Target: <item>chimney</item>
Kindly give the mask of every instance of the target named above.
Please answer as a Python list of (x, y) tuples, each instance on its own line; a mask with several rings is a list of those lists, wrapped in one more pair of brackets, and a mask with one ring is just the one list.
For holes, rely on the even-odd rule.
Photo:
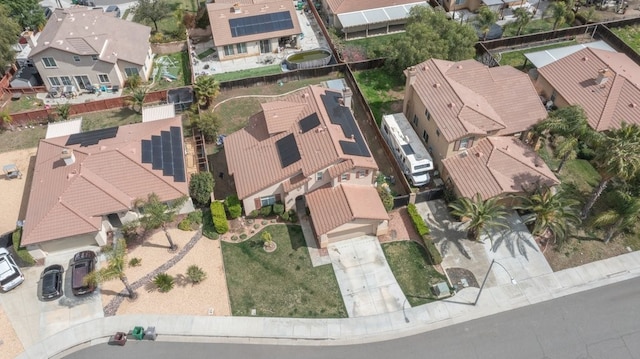
[(351, 108), (353, 91), (348, 87), (344, 87), (346, 88), (343, 88), (342, 93), (344, 104), (345, 107)]
[(412, 85), (415, 83), (417, 70), (416, 68), (412, 66), (407, 69), (407, 73), (408, 85)]
[(35, 35), (33, 31), (27, 31), (23, 32), (23, 37), (25, 37), (29, 46), (33, 49), (34, 48), (37, 46), (37, 40), (34, 35)]
[(63, 149), (61, 155), (61, 159), (64, 160), (66, 166), (68, 166), (74, 164), (75, 161), (75, 157), (72, 149), (68, 149), (67, 148)]
[(241, 3), (234, 3), (232, 8), (234, 13), (237, 14), (241, 13), (240, 4)]
[(597, 85), (601, 85), (605, 84), (608, 80), (610, 75), (610, 72), (608, 68), (606, 68), (604, 69), (599, 71), (596, 80), (595, 80)]

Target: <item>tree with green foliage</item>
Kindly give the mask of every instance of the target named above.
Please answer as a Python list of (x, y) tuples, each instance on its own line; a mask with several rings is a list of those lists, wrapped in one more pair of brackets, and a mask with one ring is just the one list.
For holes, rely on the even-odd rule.
[[(25, 29), (29, 29), (37, 32), (43, 28), (47, 21), (45, 17), (44, 10), (40, 5), (38, 0), (0, 0), (0, 5), (4, 5), (8, 12), (7, 16), (19, 24), (18, 34)], [(4, 32), (8, 29), (4, 25), (0, 23), (0, 27)], [(16, 42), (17, 37), (13, 39), (12, 44)]]
[(21, 31), (20, 26), (16, 20), (11, 16), (7, 6), (0, 6), (0, 29), (3, 29), (0, 32), (0, 74), (4, 74), (6, 67), (15, 62), (16, 53), (12, 47), (17, 41)]
[(208, 108), (213, 100), (218, 96), (220, 90), (220, 86), (219, 82), (215, 79), (214, 75), (202, 75), (195, 78), (194, 89), (199, 105), (204, 108)]
[(169, 249), (173, 251), (177, 249), (177, 247), (173, 241), (167, 229), (167, 225), (174, 220), (180, 207), (184, 204), (187, 198), (183, 197), (173, 201), (169, 204), (162, 202), (157, 194), (151, 193), (144, 204), (142, 212), (145, 214), (140, 219), (140, 223), (145, 230), (147, 231), (159, 228), (162, 228), (169, 243)]
[(507, 227), (503, 221), (506, 217), (507, 212), (505, 206), (500, 203), (500, 197), (495, 197), (484, 200), (479, 193), (473, 198), (462, 197), (449, 204), (452, 214), (461, 218), (462, 222), (466, 223), (469, 238), (478, 241), (482, 234), (488, 234), (489, 230), (493, 228), (503, 227)]
[(498, 19), (498, 14), (491, 9), (487, 6), (482, 6), (479, 10), (478, 14), (474, 19), (474, 24), (479, 30), (483, 36), (483, 40), (485, 40), (493, 24), (495, 24)]
[(624, 231), (634, 228), (640, 218), (640, 198), (636, 197), (625, 191), (617, 190), (613, 193), (613, 208), (607, 210), (596, 215), (592, 223), (599, 227), (606, 227), (606, 234), (603, 243), (607, 244), (613, 239)]
[(549, 15), (554, 21), (553, 26), (553, 30), (555, 30), (561, 25), (565, 23), (572, 23), (575, 18), (575, 15), (572, 9), (573, 6), (572, 1), (564, 2), (566, 1), (555, 1), (550, 3), (546, 10), (545, 15)]
[(467, 24), (462, 24), (448, 19), (446, 13), (440, 8), (433, 9), (421, 6), (416, 6), (411, 9), (407, 22), (405, 34), (395, 43), (387, 49), (389, 54), (387, 65), (390, 71), (399, 76), (407, 68), (432, 58), (443, 59), (451, 61), (458, 61), (473, 58), (475, 54), (474, 46), (477, 41), (477, 35), (473, 27)]
[(126, 242), (122, 237), (113, 245), (105, 247), (103, 251), (107, 258), (107, 263), (100, 268), (100, 269), (90, 273), (85, 278), (86, 283), (98, 284), (113, 280), (114, 279), (120, 279), (124, 285), (128, 293), (129, 298), (134, 299), (138, 296), (131, 286), (126, 275), (125, 271), (127, 263), (127, 253)]
[(515, 15), (515, 20), (513, 24), (517, 29), (516, 36), (520, 36), (523, 30), (531, 21), (534, 15), (530, 13), (529, 10), (523, 7), (519, 7), (513, 11), (514, 17)]
[(138, 87), (133, 90), (133, 92), (127, 102), (136, 113), (142, 113), (142, 109), (144, 105), (145, 100), (148, 90), (144, 87)]
[(153, 278), (153, 282), (156, 286), (160, 292), (165, 293), (170, 291), (174, 287), (175, 283), (174, 277), (166, 273), (159, 273)]
[(210, 171), (206, 171), (202, 172), (191, 174), (189, 185), (189, 191), (190, 195), (198, 205), (205, 206), (209, 203), (214, 187), (214, 179)]
[(205, 138), (206, 140), (211, 142), (215, 141), (218, 133), (218, 129), (221, 124), (220, 118), (214, 112), (206, 110), (202, 110), (198, 114), (190, 115), (190, 120), (192, 125), (196, 127)]
[(586, 202), (582, 210), (581, 217), (584, 220), (588, 215), (597, 200), (611, 181), (616, 179), (625, 182), (633, 179), (640, 171), (640, 128), (637, 124), (628, 125), (623, 122), (620, 128), (607, 131), (595, 144), (595, 157), (593, 161), (595, 168), (600, 175), (601, 179)]
[(69, 119), (71, 110), (71, 104), (69, 103), (64, 103), (57, 105), (55, 108), (55, 113), (57, 117), (58, 117), (60, 121), (65, 121)]
[(170, 3), (165, 0), (137, 0), (137, 3), (134, 8), (134, 16), (133, 20), (136, 22), (149, 21), (153, 23), (156, 32), (158, 32), (158, 22), (164, 19), (172, 16), (172, 8)]

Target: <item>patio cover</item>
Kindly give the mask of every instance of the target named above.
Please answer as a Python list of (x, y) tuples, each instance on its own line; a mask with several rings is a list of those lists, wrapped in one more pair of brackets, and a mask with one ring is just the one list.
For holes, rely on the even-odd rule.
[(575, 45), (563, 47), (540, 51), (526, 53), (525, 56), (536, 68), (540, 68), (583, 49), (587, 47), (599, 49), (613, 52), (617, 52), (603, 40), (593, 42)]
[(79, 118), (61, 122), (48, 123), (47, 130), (45, 137), (46, 139), (65, 136), (82, 132), (81, 131), (82, 117)]
[(339, 20), (343, 28), (349, 28), (362, 26), (371, 24), (404, 19), (408, 17), (410, 9), (418, 5), (429, 6), (427, 2), (422, 1), (414, 3), (402, 5), (391, 6), (367, 10), (351, 12), (350, 13), (338, 14)]
[(501, 0), (482, 0), (482, 3), (485, 5), (490, 7), (503, 4), (503, 1)]

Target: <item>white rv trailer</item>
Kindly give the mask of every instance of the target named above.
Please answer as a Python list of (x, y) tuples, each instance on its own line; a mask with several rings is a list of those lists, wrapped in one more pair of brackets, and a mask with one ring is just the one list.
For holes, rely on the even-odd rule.
[(386, 141), (403, 171), (413, 186), (419, 187), (427, 184), (430, 180), (429, 171), (434, 170), (433, 159), (403, 113), (397, 113), (390, 115), (384, 115), (381, 124), (381, 131)]

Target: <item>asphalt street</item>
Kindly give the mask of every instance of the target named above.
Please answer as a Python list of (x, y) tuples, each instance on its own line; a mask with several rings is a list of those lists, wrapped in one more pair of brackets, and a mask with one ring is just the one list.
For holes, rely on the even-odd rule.
[[(284, 345), (173, 342), (129, 341), (122, 347), (102, 344), (81, 350), (66, 357), (70, 359), (83, 358), (99, 359), (104, 358), (236, 358), (347, 358), (351, 359), (396, 358), (408, 359), (417, 358), (478, 359), (482, 358), (503, 359), (521, 358), (526, 359), (640, 359), (640, 277), (519, 309), (417, 335), (394, 340), (352, 345), (335, 345), (325, 341), (317, 342), (312, 345), (294, 345), (289, 341)], [(223, 337), (215, 341), (224, 341)]]

